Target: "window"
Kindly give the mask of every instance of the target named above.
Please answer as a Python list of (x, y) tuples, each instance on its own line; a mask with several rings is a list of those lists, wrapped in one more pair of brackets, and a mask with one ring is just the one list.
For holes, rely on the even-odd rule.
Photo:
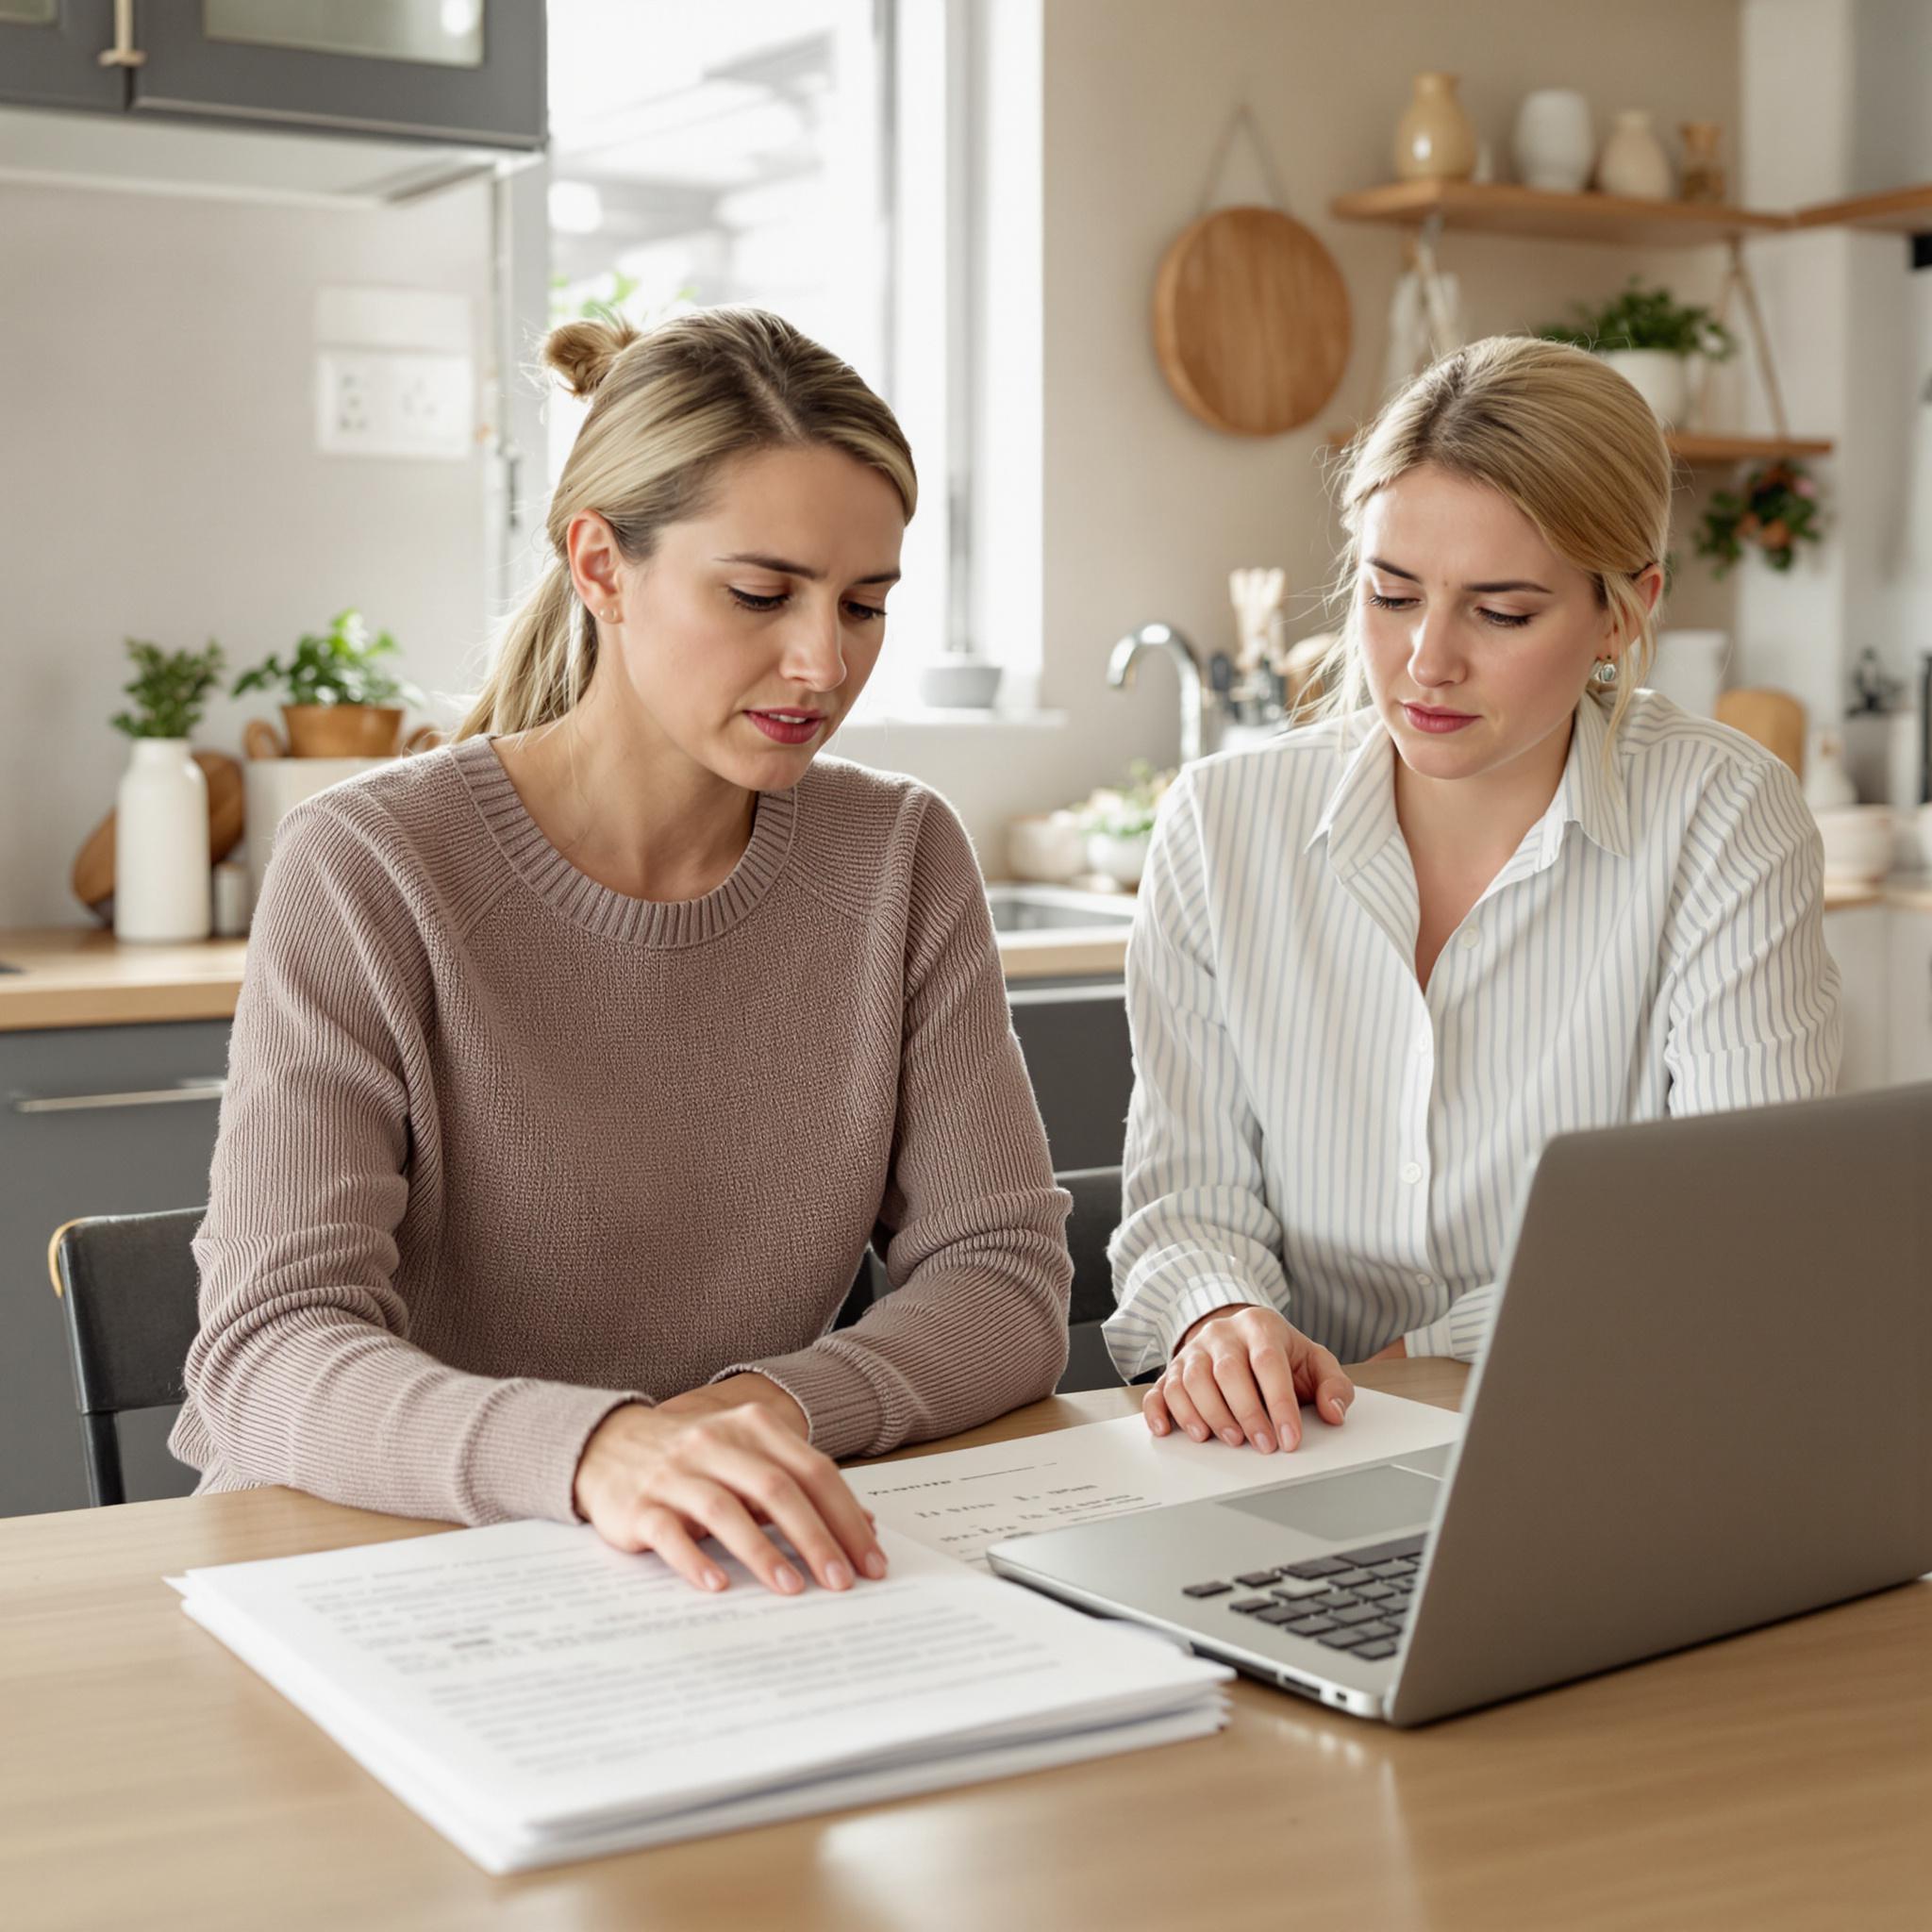
[[(895, 407), (920, 464), (922, 498), (891, 603), (891, 641), (864, 702), (869, 711), (902, 705), (947, 622), (949, 533), (946, 417), (949, 333), (931, 305), (944, 302), (946, 116), (904, 92), (945, 88), (945, 4), (898, 8), (887, 0), (734, 0), (730, 6), (692, 6), (686, 0), (550, 0), (552, 322), (603, 304), (643, 323), (688, 307), (748, 301), (775, 310), (845, 358)], [(581, 408), (559, 395), (549, 405), (547, 474), (557, 475), (581, 419)]]

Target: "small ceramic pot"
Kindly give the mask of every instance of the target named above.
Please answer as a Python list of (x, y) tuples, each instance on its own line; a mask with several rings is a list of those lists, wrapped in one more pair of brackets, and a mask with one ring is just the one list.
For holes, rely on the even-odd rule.
[(1087, 838), (1086, 854), (1089, 867), (1124, 888), (1136, 888), (1141, 877), (1150, 847), (1152, 831), (1129, 837), (1122, 837), (1103, 832), (1091, 832)]
[(1394, 139), (1393, 164), (1398, 179), (1462, 180), (1471, 177), (1479, 156), (1475, 130), (1457, 95), (1457, 75), (1441, 72), (1423, 72), (1414, 76), (1411, 100), (1398, 123)]
[(1824, 844), (1824, 870), (1826, 879), (1856, 884), (1873, 884), (1884, 877), (1893, 862), (1894, 815), (1891, 807), (1881, 805), (1856, 805), (1814, 812)]
[(938, 708), (991, 708), (1002, 678), (1002, 667), (973, 657), (940, 658), (924, 667), (919, 674), (918, 687), (921, 703)]
[(1086, 840), (1074, 812), (1060, 810), (1047, 814), (1020, 817), (1007, 823), (1008, 869), (1020, 880), (1059, 884), (1076, 876), (1086, 866)]
[(1628, 198), (1657, 200), (1673, 198), (1675, 187), (1670, 159), (1654, 130), (1650, 111), (1641, 109), (1620, 110), (1596, 163), (1596, 188), (1605, 192)]
[(288, 705), (281, 708), (291, 758), (380, 758), (393, 756), (398, 748), (405, 711), (401, 707), (340, 704), (332, 705)]
[(1577, 192), (1586, 186), (1597, 149), (1589, 104), (1584, 95), (1574, 90), (1549, 89), (1531, 92), (1520, 106), (1512, 141), (1512, 155), (1520, 180), (1532, 188), (1553, 192)]
[(1689, 358), (1663, 349), (1618, 349), (1599, 351), (1600, 358), (1640, 391), (1662, 425), (1669, 427), (1684, 422), (1690, 400)]
[(1729, 658), (1729, 634), (1722, 629), (1667, 629), (1658, 635), (1657, 655), (1647, 680), (1649, 688), (1668, 697), (1686, 711), (1697, 716), (1713, 717)]

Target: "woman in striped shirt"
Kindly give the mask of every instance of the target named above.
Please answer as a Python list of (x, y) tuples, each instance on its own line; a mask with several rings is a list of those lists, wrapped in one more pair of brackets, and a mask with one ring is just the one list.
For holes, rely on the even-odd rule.
[(1353, 452), (1342, 479), (1344, 620), (1324, 718), (1266, 745), (1189, 766), (1165, 802), (1141, 891), (1126, 972), (1136, 1065), (1108, 1345), (1124, 1375), (1160, 1369), (1142, 1404), (1151, 1428), (1272, 1449), (1299, 1443), (1301, 1400), (1339, 1424), (1354, 1391), (1341, 1363), (1386, 1354), (1476, 1355), (1521, 1182), (1544, 1141), (1558, 1132), (1828, 1093), (1839, 1059), (1838, 975), (1823, 943), (1821, 844), (1790, 771), (1750, 741), (1641, 689), (1652, 661), (1672, 491), (1671, 459), (1655, 418), (1635, 390), (1591, 355), (1534, 340), (1491, 338), (1445, 358), (1394, 397)]

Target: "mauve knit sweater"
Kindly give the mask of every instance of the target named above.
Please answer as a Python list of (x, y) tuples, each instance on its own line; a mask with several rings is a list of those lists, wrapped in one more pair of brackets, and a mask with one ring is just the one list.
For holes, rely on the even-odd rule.
[[(1066, 1358), (1066, 1212), (1011, 1024), (981, 881), (966, 834), (941, 799), (913, 781), (821, 758), (793, 791), (761, 795), (748, 849), (721, 887), (689, 903), (633, 900), (579, 874), (537, 827), (487, 738), (474, 738), (331, 789), (282, 822), (252, 931), (198, 1257), (202, 1311), (172, 1449), (204, 1472), (201, 1492), (277, 1482), (363, 1507), (441, 1520), (574, 1519), (573, 1478), (584, 1443), (609, 1410), (755, 1367), (797, 1398), (818, 1447), (838, 1457), (947, 1434), (1050, 1392)], [(892, 1290), (851, 1328), (829, 1332), (876, 1224)]]

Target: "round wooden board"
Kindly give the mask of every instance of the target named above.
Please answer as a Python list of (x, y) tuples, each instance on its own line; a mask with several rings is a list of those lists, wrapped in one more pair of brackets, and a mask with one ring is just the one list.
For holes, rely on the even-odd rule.
[(1275, 436), (1310, 420), (1331, 397), (1341, 379), (1349, 354), (1351, 321), (1346, 287), (1332, 256), (1308, 229), (1277, 210), (1254, 206), (1220, 209), (1194, 222), (1172, 244), (1158, 273), (1154, 299), (1155, 343), (1162, 372), (1178, 398), (1200, 420), (1229, 434)]
[[(190, 754), (203, 772), (208, 791), (210, 866), (225, 858), (242, 839), (244, 818), (244, 790), (241, 763), (229, 756), (216, 752), (197, 750)], [(76, 897), (99, 917), (113, 894), (115, 878), (115, 814), (111, 811), (85, 841), (73, 865), (72, 886)]]

